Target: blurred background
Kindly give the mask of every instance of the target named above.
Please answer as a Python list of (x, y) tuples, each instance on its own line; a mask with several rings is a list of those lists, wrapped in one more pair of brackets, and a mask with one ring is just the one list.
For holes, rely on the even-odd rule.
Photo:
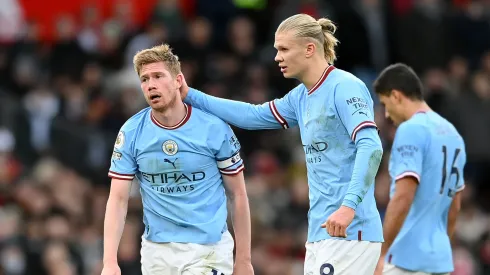
[[(317, 18), (326, 16), (337, 22), (340, 42), (336, 66), (354, 73), (370, 87), (378, 71), (391, 63), (400, 61), (411, 65), (420, 75), (426, 87), (426, 98), (431, 107), (453, 122), (466, 140), (468, 161), (465, 172), (466, 186), (454, 244), (455, 275), (490, 274), (490, 44), (490, 0), (484, 0), (124, 0), (42, 0), (0, 0), (0, 275), (96, 275), (101, 271), (103, 221), (110, 181), (107, 175), (112, 149), (118, 130), (127, 119), (146, 106), (131, 60), (136, 51), (164, 42), (169, 43), (182, 60), (182, 69), (190, 85), (213, 95), (255, 103), (261, 103), (284, 95), (297, 84), (295, 80), (285, 80), (273, 60), (275, 53), (273, 46), (274, 32), (281, 20), (296, 13), (307, 13)], [(253, 221), (253, 263), (257, 275), (285, 275), (302, 274), (307, 223), (308, 197), (304, 156), (297, 129), (282, 131), (246, 131), (235, 129), (242, 146)], [(139, 251), (142, 226), (140, 195), (137, 182), (133, 189), (126, 226), (119, 250), (119, 262), (124, 275), (140, 274)], [(376, 180), (376, 196), (380, 213), (384, 214), (388, 202), (389, 178), (387, 164), (395, 129), (387, 123), (373, 93), (376, 104), (376, 121), (381, 130), (385, 156)]]

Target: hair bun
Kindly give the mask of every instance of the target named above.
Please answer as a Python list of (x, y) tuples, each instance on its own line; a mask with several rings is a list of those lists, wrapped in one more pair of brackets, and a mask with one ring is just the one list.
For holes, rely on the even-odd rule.
[(328, 32), (332, 34), (334, 34), (336, 30), (336, 27), (334, 23), (330, 20), (325, 18), (322, 18), (317, 21), (318, 23), (321, 27), (324, 32)]

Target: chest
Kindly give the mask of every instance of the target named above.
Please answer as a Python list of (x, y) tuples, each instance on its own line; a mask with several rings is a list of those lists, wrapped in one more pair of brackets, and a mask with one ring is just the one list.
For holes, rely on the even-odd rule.
[(187, 136), (177, 132), (166, 133), (166, 130), (161, 133), (153, 133), (147, 132), (137, 138), (134, 147), (134, 155), (138, 166), (138, 170), (143, 173), (154, 174), (179, 172), (184, 173), (189, 177), (192, 177), (193, 173), (203, 171), (212, 166), (216, 166), (216, 162), (212, 151), (207, 144), (206, 138), (188, 138), (192, 135)]
[(299, 108), (300, 112), (299, 119), (299, 126), (301, 130), (301, 139), (305, 145), (313, 145), (324, 142), (330, 145), (339, 140), (338, 136), (345, 135), (345, 129), (338, 115), (335, 104), (333, 95), (328, 93), (315, 93), (311, 95), (305, 95), (299, 102)]

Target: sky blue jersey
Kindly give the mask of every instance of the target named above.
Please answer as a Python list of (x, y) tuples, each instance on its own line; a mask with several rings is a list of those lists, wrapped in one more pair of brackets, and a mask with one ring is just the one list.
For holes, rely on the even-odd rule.
[(254, 105), (210, 96), (191, 88), (185, 101), (213, 114), (238, 127), (246, 129), (285, 129), (296, 126), (300, 129), (302, 144), (305, 152), (309, 190), (310, 207), (308, 215), (309, 224), (308, 231), (308, 241), (312, 242), (332, 238), (321, 225), (333, 213), (342, 205), (356, 209), (354, 220), (347, 229), (347, 240), (362, 240), (378, 242), (383, 241), (381, 221), (374, 198), (374, 178), (377, 172), (382, 155), (382, 148), (373, 115), (373, 101), (365, 84), (348, 72), (329, 66), (315, 85), (309, 91), (302, 83), (283, 97), (260, 105)]
[(143, 205), (143, 221), (145, 225), (144, 238), (154, 242), (177, 242), (207, 244), (218, 242), (226, 229), (227, 209), (225, 191), (221, 174), (230, 175), (236, 174), (243, 170), (244, 166), (239, 154), (240, 144), (229, 125), (218, 118), (186, 104), (186, 115), (180, 123), (171, 127), (164, 126), (156, 120), (149, 107), (141, 111), (129, 119), (122, 127), (116, 139), (110, 167), (109, 176), (116, 179), (131, 180), (136, 176), (139, 182)]
[(434, 111), (417, 113), (399, 126), (396, 132), (389, 165), (389, 170), (392, 180), (390, 193), (392, 197), (396, 188), (396, 180), (409, 176), (416, 178), (419, 183), (415, 196), (407, 217), (399, 233), (388, 251), (386, 260), (392, 264), (402, 268), (414, 271), (432, 273), (445, 273), (453, 271), (452, 251), (449, 237), (447, 233), (448, 215), (453, 196), (464, 188), (463, 170), (466, 160), (465, 144), (462, 138), (452, 124)]

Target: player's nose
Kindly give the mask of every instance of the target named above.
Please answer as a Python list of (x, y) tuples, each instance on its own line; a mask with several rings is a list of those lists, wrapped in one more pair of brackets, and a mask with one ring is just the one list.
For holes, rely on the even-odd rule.
[(148, 90), (150, 91), (156, 88), (156, 82), (153, 78), (149, 78), (148, 81)]
[(279, 52), (278, 52), (275, 57), (274, 59), (276, 62), (280, 62), (284, 60), (280, 57)]

